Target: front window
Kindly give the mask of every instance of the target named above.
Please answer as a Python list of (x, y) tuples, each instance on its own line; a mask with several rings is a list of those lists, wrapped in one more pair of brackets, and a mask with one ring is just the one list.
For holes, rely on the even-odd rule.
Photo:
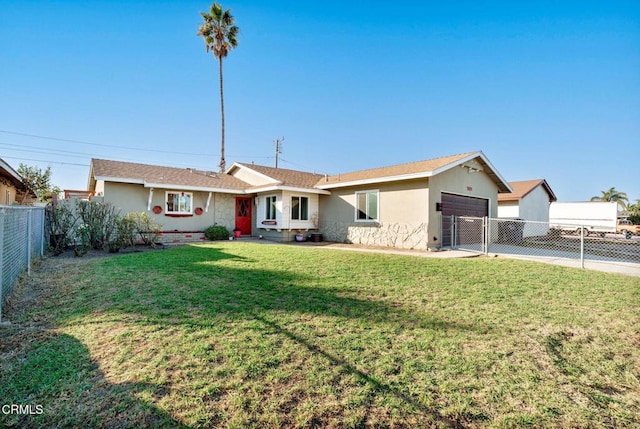
[(308, 215), (308, 197), (293, 196), (291, 204), (291, 220), (309, 220)]
[(265, 214), (265, 219), (268, 220), (276, 220), (276, 196), (267, 196), (265, 200), (266, 201)]
[(166, 210), (167, 214), (192, 214), (192, 205), (193, 197), (192, 193), (182, 192), (166, 192), (166, 204), (167, 208)]
[(364, 191), (355, 193), (356, 201), (356, 221), (378, 221), (378, 205), (379, 195), (378, 191)]

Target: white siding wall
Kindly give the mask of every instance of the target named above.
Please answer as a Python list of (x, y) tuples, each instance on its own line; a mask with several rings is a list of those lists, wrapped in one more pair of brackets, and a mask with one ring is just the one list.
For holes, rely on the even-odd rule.
[(506, 201), (504, 202), (498, 202), (498, 218), (516, 218), (520, 217), (519, 210), (519, 201)]
[[(257, 233), (270, 239), (288, 241), (292, 235), (284, 232), (294, 231), (298, 230), (305, 231), (315, 229), (313, 217), (318, 215), (319, 209), (319, 196), (316, 194), (310, 194), (301, 192), (281, 191), (259, 193), (256, 199), (256, 212), (254, 216)], [(291, 196), (299, 196), (308, 198), (308, 220), (291, 220)], [(263, 224), (263, 221), (267, 221), (266, 216), (266, 198), (270, 196), (276, 196), (276, 225)]]
[(538, 186), (520, 201), (500, 202), (498, 209), (498, 218), (518, 218), (531, 222), (524, 225), (523, 237), (540, 236), (546, 234), (548, 230), (549, 212), (549, 195), (542, 186)]
[(526, 220), (548, 222), (549, 220), (549, 208), (550, 202), (548, 193), (544, 190), (542, 186), (538, 186), (524, 198), (520, 201), (520, 213), (519, 217)]

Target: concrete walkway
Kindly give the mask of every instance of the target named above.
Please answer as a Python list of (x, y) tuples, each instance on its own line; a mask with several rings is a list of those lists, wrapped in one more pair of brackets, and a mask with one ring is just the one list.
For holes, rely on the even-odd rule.
[(579, 259), (573, 258), (554, 257), (544, 256), (509, 254), (490, 254), (490, 256), (496, 256), (514, 259), (526, 260), (575, 268), (581, 268), (598, 271), (621, 274), (638, 277), (640, 277), (640, 264), (636, 263), (617, 261), (605, 261), (589, 259), (584, 259), (584, 267), (582, 267)]

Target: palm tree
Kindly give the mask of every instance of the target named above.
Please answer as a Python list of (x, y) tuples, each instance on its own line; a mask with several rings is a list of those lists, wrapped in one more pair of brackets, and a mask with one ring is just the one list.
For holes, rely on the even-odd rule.
[(593, 196), (590, 201), (598, 201), (615, 202), (619, 204), (623, 209), (625, 209), (629, 200), (625, 192), (616, 191), (615, 187), (611, 187), (608, 191), (601, 191), (602, 196)]
[(213, 52), (214, 57), (218, 59), (219, 65), (220, 98), (221, 106), (221, 158), (219, 166), (222, 173), (225, 170), (226, 164), (224, 152), (225, 150), (225, 131), (224, 108), (223, 83), (223, 60), (228, 54), (233, 49), (237, 46), (237, 37), (239, 29), (235, 24), (235, 20), (231, 14), (229, 9), (224, 10), (220, 4), (215, 1), (210, 8), (209, 13), (201, 12), (203, 22), (200, 27), (197, 35), (202, 36), (204, 40), (207, 52)]

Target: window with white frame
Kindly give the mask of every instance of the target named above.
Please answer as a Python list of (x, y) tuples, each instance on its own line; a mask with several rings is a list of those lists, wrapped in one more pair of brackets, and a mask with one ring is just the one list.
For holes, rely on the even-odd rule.
[(309, 220), (308, 213), (309, 200), (308, 197), (296, 196), (291, 196), (291, 220), (302, 220), (306, 221)]
[(277, 214), (276, 207), (277, 209), (276, 202), (276, 196), (267, 196), (265, 199), (265, 219), (268, 220), (276, 220), (276, 212)]
[(166, 192), (166, 214), (193, 214), (193, 194), (189, 192)]
[(356, 221), (378, 221), (379, 205), (379, 193), (376, 189), (371, 191), (364, 191), (356, 192), (355, 195), (356, 202), (355, 217)]

